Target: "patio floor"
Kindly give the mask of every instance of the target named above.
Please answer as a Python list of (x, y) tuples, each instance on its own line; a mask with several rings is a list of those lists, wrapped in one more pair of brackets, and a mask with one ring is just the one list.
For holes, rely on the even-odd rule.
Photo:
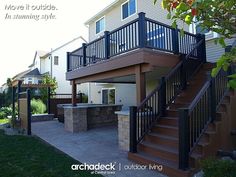
[(123, 151), (118, 148), (118, 138), (117, 127), (108, 127), (92, 129), (86, 132), (73, 134), (64, 130), (64, 125), (55, 120), (53, 121), (48, 121), (42, 122), (32, 123), (32, 133), (55, 147), (60, 150), (82, 163), (95, 164), (97, 163), (106, 164), (113, 162), (122, 167), (116, 170), (115, 174), (105, 175), (103, 176), (120, 177), (166, 177), (158, 172), (147, 169), (145, 170), (132, 170), (124, 169), (128, 166), (135, 164), (127, 159), (127, 152)]

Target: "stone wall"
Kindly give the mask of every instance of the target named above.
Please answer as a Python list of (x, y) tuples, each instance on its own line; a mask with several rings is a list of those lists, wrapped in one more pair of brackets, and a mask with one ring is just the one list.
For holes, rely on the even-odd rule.
[(31, 118), (31, 122), (37, 122), (46, 121), (50, 121), (54, 119), (54, 114), (39, 114), (37, 115), (32, 115)]
[(118, 116), (118, 140), (119, 148), (126, 151), (129, 151), (129, 144), (130, 140), (129, 136), (130, 136), (129, 126), (130, 122), (129, 113), (124, 111), (125, 112), (117, 112)]
[(118, 111), (121, 110), (122, 105), (98, 105), (84, 104), (82, 105), (78, 105), (75, 107), (69, 106), (65, 106), (64, 109), (64, 114), (65, 118), (64, 122), (65, 130), (72, 132), (82, 132), (92, 128), (105, 126), (112, 125), (117, 125), (117, 116), (114, 111)]

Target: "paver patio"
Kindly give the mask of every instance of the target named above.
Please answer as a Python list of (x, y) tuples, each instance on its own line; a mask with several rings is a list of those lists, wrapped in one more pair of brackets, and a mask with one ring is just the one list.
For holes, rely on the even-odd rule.
[(33, 134), (39, 137), (50, 144), (82, 163), (94, 164), (98, 163), (105, 164), (109, 163), (114, 162), (121, 165), (121, 171), (117, 170), (115, 174), (107, 175), (103, 176), (122, 177), (165, 177), (164, 175), (160, 174), (156, 171), (148, 170), (125, 170), (124, 168), (133, 164), (135, 164), (127, 159), (127, 152), (123, 151), (118, 148), (118, 136), (117, 127), (107, 127), (92, 129), (86, 132), (80, 133), (72, 133), (64, 131), (64, 125), (56, 121), (48, 121), (42, 122), (32, 123), (32, 130)]

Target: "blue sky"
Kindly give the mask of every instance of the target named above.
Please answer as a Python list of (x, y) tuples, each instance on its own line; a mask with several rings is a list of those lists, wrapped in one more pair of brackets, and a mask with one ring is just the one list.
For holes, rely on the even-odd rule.
[[(81, 35), (87, 38), (88, 33), (88, 29), (84, 26), (84, 22), (115, 0), (101, 0), (97, 1), (91, 0), (68, 0), (64, 1), (54, 0), (0, 0), (0, 44), (1, 50), (0, 61), (0, 87), (5, 82), (8, 77), (12, 77), (16, 74), (27, 69), (27, 68), (32, 62), (36, 50), (42, 50), (49, 51), (53, 48), (55, 48)], [(10, 12), (5, 11), (5, 6), (10, 4), (15, 5), (23, 5), (25, 8), (25, 4), (36, 5), (43, 4), (50, 4), (54, 5), (59, 9), (55, 12), (57, 19), (46, 21), (41, 20), (37, 21), (33, 20), (5, 20), (6, 13), (16, 14), (18, 11)], [(25, 14), (30, 14), (32, 11), (24, 11)], [(18, 12), (22, 14), (22, 11)]]

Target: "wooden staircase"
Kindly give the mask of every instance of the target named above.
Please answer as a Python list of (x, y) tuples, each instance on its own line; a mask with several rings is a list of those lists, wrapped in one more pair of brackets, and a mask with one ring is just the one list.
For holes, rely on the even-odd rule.
[(137, 153), (128, 152), (128, 158), (140, 164), (155, 164), (162, 165), (164, 169), (160, 172), (172, 177), (190, 177), (195, 171), (199, 165), (198, 161), (202, 158), (215, 153), (217, 149), (214, 150), (209, 144), (213, 142), (213, 138), (214, 139), (218, 137), (215, 137), (219, 122), (221, 121), (222, 112), (226, 111), (226, 105), (229, 102), (230, 96), (226, 96), (220, 107), (219, 111), (217, 114), (217, 118), (215, 122), (210, 124), (191, 154), (189, 159), (190, 165), (190, 169), (186, 171), (180, 170), (178, 165), (179, 163), (179, 116), (178, 109), (184, 107), (188, 106), (193, 100), (205, 83), (208, 77), (207, 73), (213, 68), (213, 65), (209, 63), (204, 63), (195, 75), (195, 76), (191, 81), (187, 83), (188, 87), (178, 95), (176, 99), (166, 108), (166, 112), (165, 116), (161, 117), (157, 122), (144, 137), (142, 141), (137, 145)]

